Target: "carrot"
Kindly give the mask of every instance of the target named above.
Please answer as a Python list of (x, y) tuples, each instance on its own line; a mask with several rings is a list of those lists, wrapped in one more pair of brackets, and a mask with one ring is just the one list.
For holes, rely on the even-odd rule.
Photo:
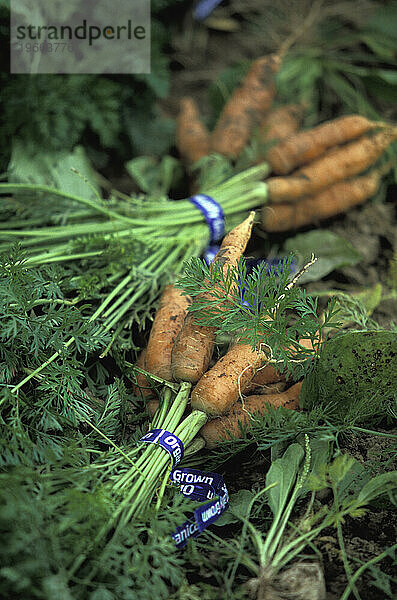
[(231, 96), (225, 105), (214, 130), (211, 136), (211, 150), (218, 153), (234, 158), (238, 156), (248, 141), (254, 127), (258, 126), (266, 110), (270, 107), (276, 92), (274, 76), (277, 72), (281, 64), (281, 58), (274, 54), (257, 59), (252, 65), (248, 73), (241, 83)]
[(299, 408), (299, 397), (302, 381), (294, 385), (287, 390), (281, 393), (270, 395), (255, 395), (247, 397), (244, 401), (244, 404), (238, 402), (227, 415), (212, 420), (204, 425), (200, 431), (200, 435), (205, 439), (207, 449), (214, 449), (220, 441), (238, 437), (240, 433), (240, 427), (252, 423), (252, 414), (263, 415), (267, 410), (269, 404), (276, 408), (283, 407), (295, 410)]
[[(155, 397), (155, 393), (151, 386), (149, 381), (145, 375), (139, 372), (135, 372), (135, 381), (133, 385), (133, 391), (134, 395), (140, 397), (145, 400), (148, 400)], [(146, 347), (140, 353), (137, 360), (136, 365), (142, 369), (147, 370), (145, 361), (146, 353)]]
[(183, 97), (180, 103), (180, 111), (177, 119), (176, 130), (176, 143), (180, 156), (186, 163), (191, 164), (197, 161), (201, 158), (209, 154), (210, 150), (210, 135), (204, 124), (201, 122), (199, 109), (193, 98), (189, 97)]
[(377, 133), (371, 136), (363, 137), (358, 140), (344, 146), (333, 149), (320, 158), (288, 177), (278, 177), (270, 178), (267, 182), (269, 193), (269, 202), (274, 203), (295, 202), (304, 196), (311, 196), (335, 183), (354, 176), (364, 171), (380, 158), (383, 152), (397, 137), (397, 127)]
[(255, 374), (242, 391), (245, 393), (254, 389), (265, 386), (285, 381), (285, 376), (277, 371), (275, 367), (272, 364), (268, 364), (263, 367), (257, 370)]
[(286, 174), (291, 172), (297, 167), (308, 163), (317, 158), (329, 149), (352, 140), (358, 138), (369, 131), (383, 125), (382, 123), (376, 123), (358, 115), (348, 115), (326, 122), (307, 131), (303, 131), (290, 136), (287, 139), (270, 149), (267, 155), (267, 160), (270, 164), (274, 172), (278, 174)]
[[(265, 115), (260, 127), (260, 141), (267, 142), (274, 140), (281, 140), (295, 133), (299, 128), (303, 115), (303, 105), (299, 104), (291, 104), (274, 108)], [(270, 149), (266, 154), (270, 157)]]
[(210, 370), (203, 374), (191, 394), (191, 404), (193, 409), (201, 410), (210, 415), (221, 415), (227, 413), (235, 403), (242, 391), (252, 379), (255, 373), (267, 356), (263, 352), (253, 350), (250, 344), (235, 344), (228, 351)]
[(167, 285), (164, 290), (160, 300), (160, 304), (155, 317), (151, 330), (148, 342), (145, 361), (147, 371), (168, 381), (172, 380), (171, 363), (171, 352), (175, 339), (182, 327), (187, 311), (187, 307), (191, 301), (189, 297), (182, 295), (181, 291), (171, 285)]
[(279, 381), (273, 383), (261, 385), (261, 386), (255, 385), (257, 386), (245, 390), (245, 394), (249, 393), (249, 395), (254, 394), (258, 394), (262, 395), (273, 394), (284, 392), (287, 387), (287, 383), (284, 381)]
[[(244, 393), (251, 392), (258, 388), (270, 388), (274, 385), (282, 389), (281, 385), (287, 380), (285, 374), (279, 372), (274, 364), (265, 364), (265, 366), (259, 368), (251, 380), (243, 390)], [(303, 338), (299, 340), (299, 344), (305, 348), (311, 350), (315, 349), (319, 342), (318, 339), (314, 347), (310, 339)], [(263, 393), (268, 393), (264, 391)]]
[[(197, 317), (192, 313), (188, 313), (173, 346), (171, 364), (174, 380), (187, 381), (195, 384), (207, 369), (211, 359), (215, 341), (216, 328), (200, 325), (197, 321)], [(242, 255), (250, 237), (255, 212), (251, 212), (248, 218), (228, 233), (223, 240), (220, 248), (213, 261), (220, 262), (225, 274), (229, 268), (237, 264), (238, 260)], [(211, 292), (203, 292), (202, 297), (212, 299)]]
[(335, 216), (363, 203), (374, 195), (378, 188), (382, 174), (381, 170), (374, 170), (368, 174), (348, 180), (337, 183), (315, 195), (301, 200), (295, 204), (282, 204), (266, 207), (262, 210), (262, 227), (269, 232), (278, 232), (291, 230)]

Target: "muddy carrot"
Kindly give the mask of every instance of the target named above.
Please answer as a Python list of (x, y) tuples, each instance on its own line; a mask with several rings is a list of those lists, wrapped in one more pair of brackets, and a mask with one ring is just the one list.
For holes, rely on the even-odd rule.
[(193, 390), (191, 396), (192, 408), (200, 410), (210, 415), (223, 415), (230, 410), (253, 377), (258, 368), (266, 358), (265, 352), (253, 350), (250, 344), (235, 344), (228, 351), (213, 367), (202, 376)]
[(201, 120), (199, 109), (192, 97), (183, 97), (180, 103), (180, 111), (177, 119), (176, 130), (176, 145), (181, 157), (186, 163), (191, 164), (197, 161), (201, 158), (209, 154), (210, 150), (210, 134)]
[(355, 176), (367, 169), (379, 159), (384, 151), (397, 137), (397, 128), (376, 133), (371, 136), (364, 136), (358, 140), (332, 150), (313, 162), (288, 177), (275, 177), (267, 180), (269, 195), (269, 203), (276, 203), (295, 202), (304, 196), (312, 196), (324, 189), (338, 182)]
[(259, 387), (275, 384), (276, 383), (285, 381), (285, 376), (276, 370), (276, 368), (272, 364), (268, 364), (257, 370), (252, 379), (248, 382), (246, 386), (243, 390), (244, 394)]
[(301, 199), (297, 204), (279, 204), (262, 208), (262, 227), (269, 232), (279, 232), (295, 229), (335, 216), (363, 203), (373, 196), (377, 192), (382, 174), (380, 170), (374, 170), (368, 174), (348, 180), (337, 183), (313, 196)]
[(269, 404), (276, 408), (282, 407), (295, 410), (299, 408), (299, 396), (302, 382), (299, 382), (284, 392), (272, 395), (255, 395), (245, 398), (244, 403), (237, 402), (232, 409), (227, 415), (214, 419), (204, 425), (199, 434), (206, 440), (206, 446), (209, 450), (215, 448), (219, 442), (235, 437), (239, 437), (241, 426), (248, 426), (252, 421), (252, 415), (262, 415), (267, 411)]
[(258, 59), (253, 63), (248, 73), (241, 83), (228, 100), (221, 114), (211, 137), (211, 150), (232, 158), (237, 158), (249, 139), (253, 129), (259, 125), (265, 112), (270, 107), (276, 92), (275, 85), (275, 76), (281, 64), (281, 58), (276, 55), (270, 55)]
[(383, 125), (382, 123), (373, 122), (359, 115), (348, 115), (326, 122), (307, 131), (303, 131), (290, 136), (285, 140), (270, 149), (266, 157), (271, 166), (273, 171), (278, 174), (286, 174), (291, 172), (299, 166), (309, 163), (316, 159), (327, 151), (335, 146), (348, 142), (360, 137), (369, 131)]
[[(135, 380), (133, 386), (133, 393), (138, 397), (140, 397), (147, 401), (148, 400), (155, 397), (156, 395), (150, 384), (150, 382), (146, 376), (142, 373), (135, 371)], [(146, 365), (145, 359), (146, 355), (146, 347), (140, 353), (137, 360), (136, 365), (144, 370), (147, 370)]]
[[(260, 127), (260, 140), (266, 142), (282, 140), (290, 136), (298, 131), (303, 115), (304, 105), (296, 104), (291, 104), (289, 105), (279, 106), (269, 111), (265, 116)], [(270, 156), (270, 149), (267, 154)], [(273, 146), (276, 148), (279, 146)]]
[[(180, 381), (188, 381), (195, 384), (208, 368), (211, 359), (215, 341), (216, 328), (200, 325), (194, 313), (188, 313), (173, 346), (171, 363), (173, 378)], [(250, 237), (255, 213), (251, 212), (248, 218), (226, 235), (222, 242), (220, 249), (213, 260), (221, 263), (225, 275), (229, 267), (235, 266), (243, 253)], [(212, 299), (211, 292), (205, 291), (201, 297)]]
[(183, 296), (181, 291), (171, 285), (167, 285), (164, 290), (160, 300), (160, 304), (155, 317), (151, 330), (147, 346), (145, 361), (147, 371), (168, 381), (172, 380), (171, 363), (171, 352), (175, 339), (182, 327), (190, 300), (188, 296)]

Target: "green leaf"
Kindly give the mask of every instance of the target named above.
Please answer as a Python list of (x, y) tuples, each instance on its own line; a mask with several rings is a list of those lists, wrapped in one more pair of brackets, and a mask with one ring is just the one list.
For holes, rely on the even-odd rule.
[(381, 58), (385, 60), (389, 61), (395, 57), (395, 41), (391, 38), (386, 37), (381, 39), (378, 34), (369, 32), (363, 34), (360, 36), (363, 42), (377, 55)]
[[(338, 489), (338, 496), (340, 500), (351, 497), (355, 497), (364, 484), (366, 484), (370, 479), (370, 475), (365, 467), (361, 463), (354, 459), (349, 461), (352, 457), (348, 457), (346, 460), (346, 467), (350, 464), (350, 468), (346, 470), (344, 476), (340, 477), (336, 482)], [(335, 471), (331, 474), (335, 476)], [(339, 475), (340, 474), (340, 467), (339, 470)]]
[(229, 506), (228, 510), (224, 513), (221, 516), (214, 524), (218, 526), (222, 526), (231, 524), (240, 521), (240, 518), (246, 516), (249, 505), (254, 495), (251, 491), (245, 489), (241, 489), (236, 493), (230, 495)]
[(165, 195), (178, 178), (181, 176), (182, 168), (179, 161), (172, 156), (166, 155), (159, 161), (151, 156), (140, 156), (129, 161), (125, 165), (126, 169), (140, 187), (142, 191), (153, 194), (158, 194)]
[(13, 140), (12, 155), (8, 169), (9, 181), (15, 183), (22, 183), (44, 185), (56, 188), (76, 196), (93, 199), (99, 194), (99, 186), (95, 183), (94, 172), (90, 162), (83, 148), (79, 145), (71, 152), (53, 152), (49, 153), (45, 151), (33, 150), (18, 140)]
[(114, 600), (114, 596), (110, 591), (105, 588), (101, 586), (90, 594), (89, 599), (90, 600)]
[(319, 490), (328, 487), (328, 484), (325, 475), (324, 466), (328, 464), (331, 452), (332, 443), (334, 440), (334, 436), (328, 435), (324, 433), (324, 434), (315, 435), (310, 437), (311, 461), (310, 470), (310, 474), (307, 480), (304, 482), (299, 495), (304, 495), (310, 490)]
[(348, 266), (355, 265), (361, 260), (362, 256), (350, 243), (340, 236), (328, 230), (314, 230), (301, 234), (287, 240), (282, 251), (286, 254), (293, 253), (298, 259), (300, 267), (307, 263), (312, 253), (314, 253), (318, 260), (307, 272), (302, 275), (299, 282), (304, 283), (319, 280), (334, 270), (343, 266)]
[(288, 499), (288, 497), (298, 475), (299, 467), (304, 455), (304, 450), (300, 444), (294, 443), (289, 446), (282, 458), (276, 459), (272, 464), (266, 476), (266, 487), (276, 484), (278, 484), (266, 491), (269, 505), (274, 515), (277, 516), (283, 509)]
[(374, 310), (376, 309), (380, 302), (382, 297), (382, 283), (378, 283), (371, 287), (352, 295), (359, 300), (361, 304), (365, 309), (368, 315), (371, 315)]
[(376, 476), (367, 483), (361, 490), (356, 500), (362, 505), (365, 505), (369, 503), (378, 496), (397, 489), (397, 471), (391, 471), (393, 472), (383, 473)]
[(374, 70), (374, 75), (375, 75), (382, 79), (387, 83), (393, 86), (397, 86), (397, 70), (385, 69), (378, 69)]
[(397, 17), (397, 2), (393, 0), (380, 9), (375, 11), (372, 17), (367, 24), (367, 30), (374, 31), (379, 35), (380, 39), (383, 37), (390, 37), (397, 40), (397, 30), (395, 25)]
[(352, 468), (355, 462), (354, 458), (346, 454), (344, 454), (335, 458), (335, 460), (330, 464), (328, 469), (330, 480), (335, 484), (340, 483), (347, 475)]
[(385, 407), (389, 405), (393, 409), (397, 387), (397, 336), (393, 331), (351, 331), (337, 335), (323, 344), (319, 358), (313, 369), (304, 379), (300, 397), (302, 408), (325, 407), (333, 417), (351, 423), (353, 419), (361, 422), (371, 416), (385, 414)]
[(394, 82), (393, 84), (386, 81), (385, 78), (375, 77), (370, 76), (363, 78), (363, 82), (370, 93), (379, 97), (384, 101), (393, 102), (397, 102), (397, 86)]

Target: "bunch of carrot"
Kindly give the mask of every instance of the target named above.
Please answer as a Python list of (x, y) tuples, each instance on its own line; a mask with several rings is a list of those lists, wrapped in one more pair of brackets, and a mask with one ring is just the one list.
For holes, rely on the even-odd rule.
[[(267, 362), (267, 356), (260, 346), (254, 349), (242, 339), (230, 347), (226, 354), (210, 368), (210, 364), (214, 348), (216, 328), (201, 324), (188, 309), (190, 299), (172, 286), (168, 286), (163, 293), (159, 308), (155, 317), (146, 349), (141, 355), (137, 366), (151, 374), (171, 381), (188, 382), (194, 386), (191, 395), (191, 406), (193, 410), (203, 411), (211, 420), (202, 427), (200, 433), (208, 448), (213, 448), (220, 440), (228, 438), (229, 433), (238, 435), (240, 424), (250, 424), (252, 414), (265, 412), (269, 404), (277, 407), (298, 408), (300, 383), (294, 385), (285, 391), (286, 383), (283, 375)], [(237, 264), (247, 245), (253, 225), (254, 212), (248, 218), (226, 235), (214, 260), (220, 263), (222, 270), (226, 271)], [(135, 384), (135, 390), (137, 394), (141, 391), (146, 400), (149, 412), (153, 414), (160, 405), (149, 383), (141, 371)], [(262, 392), (267, 389), (271, 394), (263, 393), (249, 396), (241, 403), (242, 393)], [(201, 292), (205, 298), (211, 299), (214, 290)]]
[(267, 162), (275, 175), (266, 181), (268, 192), (268, 204), (262, 213), (262, 226), (266, 231), (273, 232), (295, 229), (334, 216), (363, 203), (377, 192), (382, 177), (389, 168), (377, 168), (367, 172), (381, 157), (386, 149), (397, 137), (397, 128), (381, 122), (374, 122), (358, 115), (348, 115), (331, 120), (306, 131), (299, 131), (304, 109), (301, 105), (272, 106), (276, 93), (275, 76), (281, 64), (281, 56), (271, 55), (254, 61), (248, 73), (226, 103), (213, 132), (209, 133), (201, 121), (199, 110), (191, 98), (183, 99), (178, 120), (176, 144), (183, 160), (189, 164), (214, 151), (234, 160), (238, 157), (255, 131), (259, 132), (259, 140), (265, 143), (267, 150), (261, 158)]
[(357, 115), (349, 115), (327, 122), (308, 131), (302, 131), (290, 136), (272, 148), (268, 153), (267, 159), (274, 173), (281, 175), (267, 179), (270, 205), (262, 211), (262, 225), (265, 230), (271, 232), (285, 231), (298, 228), (337, 215), (363, 203), (377, 192), (382, 177), (390, 167), (379, 167), (366, 172), (371, 167), (380, 159), (387, 148), (397, 137), (397, 129), (382, 123), (374, 122)]

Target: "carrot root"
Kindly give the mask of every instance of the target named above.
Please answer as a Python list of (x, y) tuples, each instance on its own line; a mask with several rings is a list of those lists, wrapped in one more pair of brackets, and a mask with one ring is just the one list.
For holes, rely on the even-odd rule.
[[(189, 313), (186, 317), (182, 327), (176, 338), (172, 349), (171, 360), (171, 366), (173, 378), (178, 381), (187, 381), (195, 384), (207, 370), (211, 359), (215, 341), (216, 328), (200, 325), (195, 314)], [(255, 213), (253, 212), (243, 222), (228, 233), (223, 240), (220, 248), (213, 261), (220, 262), (225, 273), (229, 267), (234, 266), (242, 255), (249, 240), (253, 224)], [(211, 291), (206, 291), (200, 296), (212, 299)]]
[(296, 133), (269, 150), (267, 159), (275, 173), (284, 175), (289, 173), (299, 166), (309, 163), (317, 158), (333, 147), (350, 141), (360, 137), (369, 131), (383, 125), (371, 121), (359, 115), (346, 115), (319, 125), (307, 131)]
[(378, 189), (381, 175), (379, 171), (375, 171), (366, 175), (337, 183), (312, 197), (304, 198), (295, 204), (279, 204), (262, 208), (262, 227), (269, 232), (280, 232), (298, 228), (335, 216), (363, 203), (374, 195)]
[[(285, 139), (298, 131), (302, 120), (304, 108), (302, 104), (291, 104), (289, 105), (283, 105), (270, 110), (265, 116), (260, 126), (260, 140), (263, 142), (278, 141)], [(266, 156), (271, 155), (271, 150), (269, 150)]]
[(253, 377), (265, 358), (265, 353), (254, 351), (249, 344), (234, 344), (229, 350), (213, 367), (202, 376), (193, 390), (191, 396), (191, 400), (192, 408), (201, 410), (210, 415), (222, 415), (229, 411)]
[(324, 189), (338, 182), (355, 176), (364, 171), (376, 162), (385, 150), (397, 137), (397, 128), (378, 132), (371, 136), (366, 136), (344, 146), (335, 148), (289, 177), (271, 177), (267, 182), (269, 194), (269, 201), (274, 204), (296, 202), (305, 196), (312, 196)]
[[(140, 397), (146, 401), (150, 400), (151, 398), (155, 398), (156, 394), (152, 388), (148, 379), (144, 374), (137, 371), (135, 374), (135, 381), (132, 389), (135, 396)], [(147, 349), (145, 347), (140, 353), (137, 360), (136, 365), (140, 368), (147, 370), (145, 361)]]
[(276, 92), (274, 76), (277, 72), (281, 64), (281, 58), (276, 55), (270, 55), (258, 59), (253, 63), (248, 73), (239, 86), (233, 93), (226, 104), (211, 136), (211, 150), (232, 158), (237, 158), (249, 139), (254, 127), (258, 126), (266, 110), (270, 107)]
[(203, 157), (209, 154), (210, 150), (210, 135), (200, 118), (200, 113), (197, 105), (192, 97), (183, 97), (180, 103), (180, 111), (177, 119), (176, 130), (176, 143), (180, 156), (186, 163), (190, 164), (194, 163)]
[(160, 304), (153, 323), (148, 342), (145, 361), (147, 371), (168, 381), (172, 380), (171, 361), (171, 352), (175, 339), (182, 327), (187, 312), (187, 308), (190, 302), (190, 298), (182, 295), (181, 291), (169, 284), (164, 290), (160, 300)]
[(212, 449), (216, 447), (220, 441), (231, 439), (233, 437), (239, 437), (241, 426), (247, 426), (248, 429), (254, 415), (263, 415), (267, 411), (269, 404), (276, 408), (282, 407), (294, 410), (299, 409), (299, 398), (302, 382), (299, 382), (282, 393), (271, 395), (256, 395), (250, 396), (245, 399), (244, 404), (240, 403), (236, 403), (230, 413), (222, 417), (219, 417), (205, 424), (200, 431), (200, 435), (205, 439), (207, 449)]

